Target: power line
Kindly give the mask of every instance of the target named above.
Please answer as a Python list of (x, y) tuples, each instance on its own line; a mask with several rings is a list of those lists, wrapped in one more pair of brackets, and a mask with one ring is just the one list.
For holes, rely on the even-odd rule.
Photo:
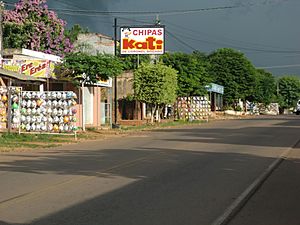
[(180, 43), (185, 46), (194, 51), (198, 50), (196, 49), (192, 46), (183, 41), (177, 37), (175, 37), (177, 36), (168, 31), (166, 31), (166, 33)]
[[(294, 52), (294, 50), (290, 49), (283, 48), (281, 47), (263, 44), (239, 40), (229, 38), (224, 36), (216, 35), (211, 35), (202, 31), (191, 29), (185, 26), (181, 26), (177, 24), (174, 24), (168, 21), (164, 20), (162, 21), (166, 22), (165, 24), (172, 27), (171, 29), (175, 29), (179, 30), (179, 28), (182, 35), (182, 30), (185, 30), (197, 35), (201, 34), (206, 36), (215, 38), (216, 40), (221, 39), (223, 40), (226, 39), (230, 42), (236, 43), (234, 42), (240, 42), (241, 44), (245, 44), (250, 46), (259, 46), (264, 48), (270, 48), (281, 49), (285, 51), (290, 51)], [(222, 41), (223, 42), (218, 41), (214, 42), (210, 39), (209, 41), (205, 40), (202, 39), (201, 41), (213, 44), (221, 44), (238, 46), (231, 43), (226, 42)], [(268, 49), (266, 49), (267, 52)]]
[(271, 66), (260, 67), (256, 67), (256, 68), (263, 69), (269, 69), (284, 68), (289, 68), (296, 67), (300, 67), (300, 64), (294, 64), (292, 65), (285, 65)]
[(205, 40), (201, 39), (194, 38), (183, 34), (181, 33), (182, 34), (177, 34), (177, 36), (181, 36), (181, 37), (195, 41), (202, 42), (207, 44), (218, 45), (226, 45), (230, 47), (235, 48), (239, 50), (244, 50), (257, 52), (268, 53), (292, 53), (299, 54), (300, 52), (300, 51), (294, 50), (296, 51), (286, 50), (280, 50), (262, 49), (256, 48), (244, 47), (236, 45), (228, 44), (230, 43), (225, 43), (210, 41)]

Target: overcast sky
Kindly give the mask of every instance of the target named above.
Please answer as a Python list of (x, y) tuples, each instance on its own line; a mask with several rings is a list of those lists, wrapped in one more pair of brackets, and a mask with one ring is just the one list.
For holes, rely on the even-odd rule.
[[(162, 24), (166, 25), (167, 34), (166, 37), (166, 50), (171, 51), (177, 51), (192, 52), (194, 48), (207, 53), (223, 47), (230, 47), (244, 52), (256, 67), (274, 67), (271, 69), (267, 69), (275, 75), (291, 74), (300, 75), (300, 29), (299, 25), (300, 17), (300, 0), (150, 0), (55, 0), (48, 0), (49, 7), (59, 9), (70, 9), (74, 10), (68, 14), (63, 13), (59, 13), (59, 16), (67, 21), (70, 26), (77, 23), (84, 27), (88, 27), (91, 32), (97, 32), (112, 36), (113, 34), (113, 18), (117, 16), (125, 19), (118, 19), (119, 25), (143, 24), (150, 24), (154, 22), (155, 16), (146, 14), (138, 15), (134, 14), (108, 15), (98, 14), (98, 16), (88, 16), (91, 14), (86, 13), (82, 16), (78, 16), (77, 10), (91, 10), (111, 12), (116, 11), (163, 11), (159, 16)], [(231, 9), (201, 11), (185, 13), (169, 14), (164, 13), (165, 11), (176, 10), (185, 10), (207, 8), (222, 7), (225, 6), (235, 6)], [(278, 66), (282, 68), (273, 68)]]

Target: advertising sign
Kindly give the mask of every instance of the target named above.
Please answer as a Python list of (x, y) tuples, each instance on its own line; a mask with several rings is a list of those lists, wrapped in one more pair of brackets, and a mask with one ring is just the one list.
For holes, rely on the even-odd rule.
[(155, 26), (151, 27), (121, 27), (120, 45), (121, 49), (121, 54), (164, 54), (165, 44), (165, 32), (163, 26)]
[(211, 84), (207, 86), (207, 90), (210, 92), (212, 92), (220, 94), (224, 94), (224, 87), (220, 85), (213, 83), (211, 83)]
[(15, 60), (5, 59), (3, 60), (2, 61), (2, 68), (8, 70), (24, 74), (30, 76), (41, 78), (53, 77), (55, 73), (53, 73), (55, 65), (48, 60)]

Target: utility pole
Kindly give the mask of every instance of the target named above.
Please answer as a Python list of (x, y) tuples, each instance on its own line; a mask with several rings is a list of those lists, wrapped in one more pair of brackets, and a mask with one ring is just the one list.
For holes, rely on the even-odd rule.
[[(118, 121), (118, 103), (117, 86), (117, 76), (115, 76), (114, 79), (114, 127), (116, 128), (118, 127), (117, 123)], [(115, 58), (117, 55), (117, 18), (114, 18), (114, 52)]]
[(4, 2), (2, 1), (0, 1), (0, 59), (2, 64), (3, 54), (3, 16), (4, 6)]

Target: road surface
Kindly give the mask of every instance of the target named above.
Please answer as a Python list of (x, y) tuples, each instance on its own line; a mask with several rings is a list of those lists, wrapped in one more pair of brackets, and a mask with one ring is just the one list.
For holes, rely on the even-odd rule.
[[(135, 135), (88, 142), (41, 151), (0, 153), (0, 225), (23, 225), (27, 224), (38, 225), (144, 225), (201, 225), (218, 224), (223, 215), (259, 177), (284, 153), (290, 153), (298, 147), (299, 138), (300, 116), (278, 116), (276, 117), (257, 117), (250, 119), (216, 121), (195, 126), (151, 131)], [(268, 183), (269, 179), (275, 179), (275, 186), (278, 182), (274, 177), (284, 162), (275, 170), (254, 194), (245, 206), (230, 223), (235, 224), (258, 224), (252, 222), (257, 214), (257, 221), (262, 221), (262, 216), (254, 212), (258, 202), (263, 202), (265, 197), (281, 191), (272, 189), (274, 183)], [(281, 180), (284, 175), (279, 174), (277, 179)], [(249, 219), (250, 223), (244, 221)]]

